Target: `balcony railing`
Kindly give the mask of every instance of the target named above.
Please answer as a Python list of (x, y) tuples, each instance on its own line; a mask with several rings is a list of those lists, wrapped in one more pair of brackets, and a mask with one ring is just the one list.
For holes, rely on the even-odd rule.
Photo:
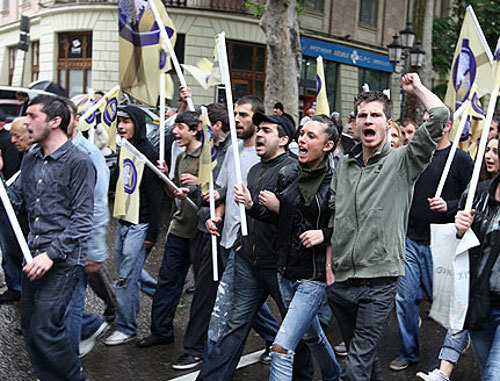
[[(195, 9), (204, 9), (237, 13), (252, 13), (244, 6), (245, 0), (162, 0), (166, 7), (192, 8)], [(84, 3), (117, 3), (117, 0), (40, 0), (45, 6), (49, 6), (55, 4)]]

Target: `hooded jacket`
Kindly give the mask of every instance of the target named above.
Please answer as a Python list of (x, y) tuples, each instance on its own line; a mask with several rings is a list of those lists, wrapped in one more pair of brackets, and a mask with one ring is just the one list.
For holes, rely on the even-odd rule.
[[(164, 193), (163, 183), (160, 179), (149, 167), (145, 166), (140, 186), (140, 212), (139, 223), (148, 223), (149, 225), (147, 234), (145, 240), (155, 242), (158, 234), (161, 217), (161, 204)], [(146, 137), (146, 124), (144, 114), (137, 106), (129, 105), (120, 108), (129, 114), (134, 123), (134, 136), (129, 142), (149, 159), (152, 163), (156, 163), (159, 157), (158, 153), (152, 144)], [(129, 222), (120, 221), (125, 224)]]
[(409, 211), (413, 194), (413, 186), (430, 161), (437, 144), (443, 135), (443, 129), (449, 118), (449, 111), (443, 107), (429, 109), (430, 118), (416, 132), (409, 145), (392, 150), (389, 144), (385, 144), (371, 157), (365, 166), (362, 160), (362, 144), (356, 145), (350, 153), (342, 158), (333, 176), (331, 186), (332, 194), (329, 204), (332, 212), (329, 226), (334, 228), (331, 239), (332, 249), (332, 263), (335, 273), (336, 282), (341, 282), (351, 278), (364, 278), (395, 277), (404, 275), (404, 242)]

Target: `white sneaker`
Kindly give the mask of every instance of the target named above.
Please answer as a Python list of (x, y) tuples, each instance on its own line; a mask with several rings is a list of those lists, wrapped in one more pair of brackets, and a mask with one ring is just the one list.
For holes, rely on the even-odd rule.
[(107, 332), (109, 328), (109, 324), (105, 321), (104, 321), (93, 335), (86, 339), (81, 341), (79, 347), (79, 357), (82, 358), (86, 355), (93, 349), (96, 344), (98, 339), (99, 339)]
[(434, 369), (433, 371), (427, 374), (423, 372), (418, 372), (415, 376), (425, 381), (449, 381), (449, 377), (444, 373), (438, 369)]
[(104, 340), (104, 344), (110, 346), (123, 344), (128, 342), (134, 339), (136, 335), (128, 335), (117, 330), (116, 329), (109, 337)]

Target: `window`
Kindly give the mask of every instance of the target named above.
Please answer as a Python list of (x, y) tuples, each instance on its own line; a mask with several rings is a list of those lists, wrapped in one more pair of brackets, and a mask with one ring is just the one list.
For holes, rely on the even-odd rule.
[(31, 81), (37, 81), (39, 78), (39, 41), (36, 41), (31, 43)]
[(377, 27), (378, 9), (378, 0), (360, 0), (360, 24), (371, 27)]
[(91, 83), (92, 51), (92, 32), (76, 32), (74, 33), (60, 33), (58, 36), (58, 54), (57, 81), (61, 86), (67, 90), (70, 97), (74, 95), (86, 92)]
[(389, 80), (390, 74), (385, 72), (378, 71), (365, 68), (358, 67), (359, 91), (361, 92), (363, 91), (362, 87), (365, 83), (368, 84), (370, 90), (382, 91), (389, 88)]
[(14, 74), (17, 47), (8, 47), (8, 64), (9, 76), (9, 80), (8, 84), (12, 86), (12, 82)]
[(319, 11), (319, 12), (323, 11), (324, 4), (324, 0), (304, 0), (303, 3), (303, 7), (308, 10)]
[[(232, 87), (233, 99), (236, 100), (242, 96), (247, 95), (252, 95), (264, 100), (266, 53), (266, 49), (265, 45), (247, 43), (232, 41), (227, 41), (228, 47), (228, 56), (230, 67), (230, 72)], [(218, 99), (225, 100), (225, 95), (223, 90), (219, 90)]]
[[(301, 114), (311, 107), (316, 97), (316, 78), (317, 74), (316, 63), (316, 58), (314, 57), (303, 56), (302, 60), (301, 71), (299, 82), (299, 88), (300, 108), (299, 112)], [(337, 75), (338, 64), (332, 61), (324, 60), (324, 70), (328, 102), (331, 110), (333, 112), (335, 108), (336, 100)]]

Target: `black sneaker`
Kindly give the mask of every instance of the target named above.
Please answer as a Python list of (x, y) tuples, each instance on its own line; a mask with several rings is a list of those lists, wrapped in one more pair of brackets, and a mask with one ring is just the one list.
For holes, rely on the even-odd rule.
[(336, 355), (340, 357), (346, 357), (347, 355), (347, 350), (346, 346), (344, 342), (341, 342), (341, 343), (333, 347), (333, 349)]
[(187, 353), (183, 353), (172, 366), (173, 370), (186, 370), (194, 368), (200, 364), (201, 364), (201, 357), (195, 356)]

